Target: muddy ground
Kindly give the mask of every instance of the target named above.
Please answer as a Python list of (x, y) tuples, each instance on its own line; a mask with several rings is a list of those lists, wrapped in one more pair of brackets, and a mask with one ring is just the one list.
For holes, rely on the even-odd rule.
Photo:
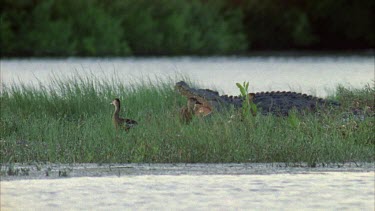
[(46, 163), (42, 164), (38, 163), (28, 164), (5, 164), (1, 165), (1, 180), (45, 179), (51, 179), (71, 177), (95, 177), (114, 176), (137, 175), (239, 175), (289, 173), (292, 174), (298, 173), (327, 172), (364, 172), (375, 171), (375, 163), (358, 163), (351, 162), (347, 163), (334, 163), (328, 164), (322, 163), (318, 164), (296, 163), (233, 163), (211, 164), (205, 163), (189, 164), (185, 163), (165, 164), (129, 163), (131, 164), (90, 164), (86, 163), (72, 164), (58, 164)]

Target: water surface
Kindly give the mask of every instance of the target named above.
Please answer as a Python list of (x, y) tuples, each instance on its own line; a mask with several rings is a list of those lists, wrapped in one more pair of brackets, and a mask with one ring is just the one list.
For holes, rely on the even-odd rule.
[(261, 57), (219, 57), (197, 58), (193, 57), (159, 58), (112, 58), (102, 59), (92, 58), (44, 59), (1, 59), (1, 80), (7, 84), (13, 82), (38, 83), (47, 84), (51, 79), (51, 75), (58, 75), (69, 76), (77, 73), (84, 74), (91, 74), (98, 77), (109, 76), (116, 74), (124, 84), (129, 84), (140, 78), (156, 78), (163, 79), (171, 77), (177, 80), (183, 78), (175, 75), (187, 76), (194, 81), (199, 82), (202, 87), (213, 88), (218, 90), (224, 94), (239, 94), (235, 84), (237, 82), (249, 81), (251, 91), (275, 91), (279, 90), (290, 91), (297, 91), (320, 96), (330, 95), (338, 84), (354, 87), (361, 87), (374, 80), (374, 56), (304, 56), (300, 57), (274, 56)]
[[(22, 210), (26, 209), (45, 210), (55, 209), (62, 210), (120, 210), (124, 209), (137, 210), (231, 210), (235, 209), (250, 210), (374, 210), (375, 182), (374, 164), (348, 165), (337, 164), (326, 167), (309, 168), (304, 165), (293, 167), (284, 164), (124, 164), (99, 165), (93, 164), (87, 164), (86, 169), (100, 168), (105, 169), (111, 166), (112, 176), (92, 177), (83, 176), (59, 177), (62, 179), (22, 179), (1, 181), (1, 210)], [(85, 165), (72, 165), (72, 172), (84, 169)], [(61, 165), (59, 169), (67, 167), (67, 165)]]

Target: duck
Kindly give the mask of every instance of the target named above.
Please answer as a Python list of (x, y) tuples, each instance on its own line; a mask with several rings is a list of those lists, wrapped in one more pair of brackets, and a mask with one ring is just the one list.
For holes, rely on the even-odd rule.
[(115, 98), (111, 103), (113, 106), (114, 104), (115, 109), (113, 114), (113, 118), (112, 118), (115, 129), (117, 130), (122, 127), (124, 129), (127, 131), (131, 128), (137, 125), (138, 124), (137, 121), (131, 119), (123, 118), (119, 116), (120, 110), (120, 102), (119, 98)]

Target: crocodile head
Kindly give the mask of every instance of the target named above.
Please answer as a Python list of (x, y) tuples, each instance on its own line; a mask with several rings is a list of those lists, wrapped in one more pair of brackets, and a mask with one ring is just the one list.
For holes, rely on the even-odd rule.
[(213, 110), (220, 110), (220, 104), (223, 103), (221, 98), (220, 97), (218, 92), (207, 89), (199, 89), (191, 88), (186, 82), (182, 81), (176, 83), (175, 88), (184, 96), (188, 99), (187, 106), (187, 111), (188, 111), (194, 114), (194, 115), (205, 116), (209, 115)]

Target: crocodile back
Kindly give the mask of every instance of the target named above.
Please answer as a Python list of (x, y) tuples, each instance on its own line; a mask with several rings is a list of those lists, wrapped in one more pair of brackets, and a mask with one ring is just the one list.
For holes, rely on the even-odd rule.
[(270, 113), (285, 116), (293, 109), (295, 109), (298, 111), (315, 111), (319, 108), (330, 106), (339, 106), (340, 104), (335, 101), (327, 100), (309, 95), (293, 92), (260, 92), (255, 94), (253, 101), (262, 112), (264, 114)]

